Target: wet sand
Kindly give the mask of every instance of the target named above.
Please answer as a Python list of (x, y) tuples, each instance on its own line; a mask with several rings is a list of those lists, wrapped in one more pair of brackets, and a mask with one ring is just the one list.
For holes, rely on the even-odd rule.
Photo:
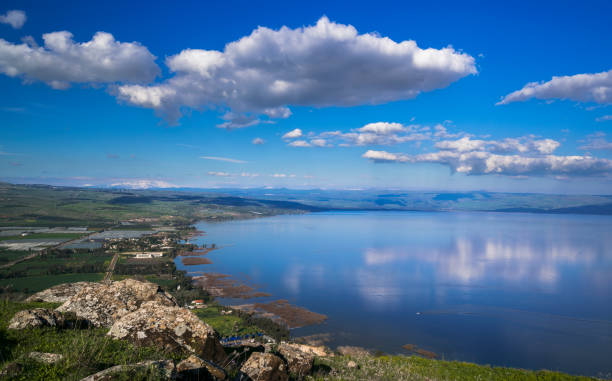
[(247, 299), (259, 297), (266, 297), (271, 295), (267, 293), (257, 291), (256, 288), (242, 283), (234, 279), (231, 279), (230, 275), (215, 273), (206, 273), (201, 276), (193, 277), (195, 284), (201, 287), (210, 293), (213, 297)]
[(195, 265), (207, 264), (211, 264), (213, 263), (210, 259), (203, 257), (185, 257), (181, 259), (183, 264), (184, 265), (188, 266)]
[(309, 325), (319, 324), (323, 322), (327, 319), (326, 315), (316, 313), (301, 307), (292, 305), (286, 300), (278, 300), (265, 303), (260, 303), (240, 305), (231, 307), (259, 316), (266, 317), (280, 322), (291, 328), (297, 328)]

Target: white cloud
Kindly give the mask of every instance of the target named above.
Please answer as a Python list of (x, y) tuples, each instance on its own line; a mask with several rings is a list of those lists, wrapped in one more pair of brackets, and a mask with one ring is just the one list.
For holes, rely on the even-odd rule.
[(160, 180), (140, 179), (132, 179), (128, 180), (123, 180), (112, 183), (111, 186), (116, 187), (121, 187), (135, 189), (160, 188), (174, 188), (178, 187), (178, 186), (165, 181)]
[(298, 128), (288, 132), (281, 137), (284, 139), (292, 139), (301, 137), (303, 134), (302, 135), (302, 130)]
[(318, 147), (324, 147), (328, 144), (327, 143), (326, 139), (318, 138), (314, 139), (313, 138), (310, 142), (311, 145)]
[(527, 136), (518, 138), (508, 138), (501, 140), (476, 140), (469, 137), (464, 137), (457, 140), (448, 140), (437, 142), (434, 146), (439, 149), (446, 150), (451, 150), (461, 152), (466, 152), (478, 150), (486, 150), (495, 153), (509, 153), (513, 152), (524, 153), (550, 154), (560, 146), (560, 143), (551, 139), (536, 139), (532, 136)]
[(601, 132), (597, 132), (587, 136), (586, 144), (582, 145), (579, 149), (588, 150), (612, 150), (612, 142), (607, 141), (605, 133)]
[(304, 140), (296, 140), (289, 143), (289, 146), (296, 147), (311, 147), (311, 144)]
[(596, 118), (596, 120), (597, 122), (610, 121), (612, 120), (612, 115), (606, 115)]
[(252, 144), (256, 145), (260, 145), (265, 144), (265, 140), (261, 138), (257, 137), (252, 140)]
[(26, 13), (21, 10), (10, 10), (5, 14), (0, 16), (0, 23), (9, 24), (12, 28), (16, 29), (20, 29), (25, 23), (27, 19)]
[(612, 173), (612, 160), (596, 158), (589, 156), (564, 156), (548, 155), (533, 157), (514, 155), (500, 155), (484, 151), (461, 152), (455, 151), (443, 151), (414, 155), (409, 155), (369, 150), (362, 156), (375, 162), (422, 163), (437, 163), (449, 166), (453, 172), (458, 172), (473, 175), (495, 174), (515, 176), (526, 175), (554, 175), (577, 176), (603, 175)]
[(226, 177), (257, 177), (260, 175), (256, 173), (241, 172), (243, 173), (231, 173), (219, 171), (210, 171), (207, 173), (209, 176)]
[(532, 98), (545, 100), (554, 99), (558, 99), (571, 100), (581, 102), (593, 102), (601, 104), (607, 104), (612, 103), (612, 70), (609, 71), (591, 74), (580, 74), (569, 76), (553, 77), (549, 82), (535, 82), (529, 83), (519, 90), (513, 92), (503, 97), (496, 105), (501, 105), (519, 101), (525, 101)]
[(207, 160), (221, 161), (235, 163), (247, 163), (247, 161), (245, 161), (237, 159), (223, 157), (209, 156), (202, 156), (199, 158)]
[[(97, 32), (89, 42), (77, 43), (72, 40), (72, 33), (65, 31), (43, 34), (44, 46), (40, 47), (32, 43), (14, 44), (0, 38), (0, 72), (11, 77), (22, 77), (25, 82), (41, 81), (56, 89), (65, 89), (72, 83), (93, 83), (102, 84), (120, 82), (144, 83), (152, 81), (161, 71), (155, 63), (156, 57), (151, 54), (147, 48), (136, 42), (126, 43), (116, 41), (111, 34), (103, 32)], [(159, 105), (163, 96), (163, 89), (155, 89), (147, 94), (141, 94), (140, 102), (148, 102)]]
[[(367, 124), (359, 128), (353, 129), (348, 132), (336, 131), (327, 131), (317, 134), (309, 134), (310, 142), (302, 141), (291, 142), (290, 146), (303, 147), (310, 147), (315, 146), (319, 147), (337, 145), (344, 146), (386, 145), (425, 140), (431, 140), (430, 128), (426, 126), (414, 125), (410, 125), (406, 126), (400, 123), (382, 122), (376, 122)], [(298, 130), (301, 137), (302, 131)], [(286, 138), (288, 134), (282, 137)]]
[(217, 171), (209, 171), (207, 174), (210, 176), (227, 177), (232, 176), (230, 173)]
[(362, 127), (357, 129), (358, 132), (365, 133), (371, 133), (379, 135), (387, 135), (394, 134), (400, 132), (404, 132), (405, 128), (402, 124), (398, 123), (380, 122), (370, 123)]
[(218, 128), (232, 129), (239, 128), (243, 128), (253, 126), (258, 124), (261, 122), (256, 116), (249, 114), (236, 113), (232, 112), (227, 112), (221, 117), (226, 121), (217, 125)]
[(182, 116), (181, 107), (200, 109), (211, 107), (227, 108), (236, 113), (251, 113), (272, 118), (287, 118), (291, 113), (287, 106), (351, 106), (363, 104), (376, 104), (416, 97), (421, 92), (443, 88), (466, 76), (477, 73), (474, 58), (451, 47), (420, 49), (414, 41), (397, 42), (374, 33), (359, 34), (353, 26), (334, 23), (324, 16), (315, 25), (293, 29), (286, 27), (275, 30), (260, 26), (249, 35), (226, 45), (223, 51), (188, 49), (166, 59), (166, 64), (174, 76), (160, 83), (150, 86), (127, 85), (119, 87), (118, 96), (131, 104), (154, 109), (172, 123)]

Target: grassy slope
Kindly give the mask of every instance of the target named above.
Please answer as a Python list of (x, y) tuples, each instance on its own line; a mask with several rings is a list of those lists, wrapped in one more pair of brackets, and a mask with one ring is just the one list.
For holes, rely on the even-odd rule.
[[(510, 368), (484, 366), (471, 363), (427, 359), (414, 356), (357, 356), (353, 357), (347, 356), (338, 356), (330, 358), (321, 358), (316, 360), (315, 367), (319, 373), (307, 379), (312, 380), (415, 380), (458, 381), (486, 380), (497, 381), (517, 380), (552, 381), (577, 381), (596, 380), (592, 378), (575, 376), (557, 372), (545, 371), (534, 371)], [(358, 364), (359, 368), (348, 368), (349, 361), (353, 361)]]

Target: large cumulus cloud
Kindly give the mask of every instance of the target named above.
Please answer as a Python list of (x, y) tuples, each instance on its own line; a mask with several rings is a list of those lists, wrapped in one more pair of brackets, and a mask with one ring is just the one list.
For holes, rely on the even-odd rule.
[(604, 72), (591, 74), (580, 74), (569, 76), (555, 76), (550, 81), (529, 83), (519, 90), (513, 92), (505, 96), (496, 104), (501, 105), (521, 101), (525, 101), (533, 98), (545, 100), (556, 99), (571, 100), (581, 102), (592, 102), (602, 104), (608, 104), (612, 103), (612, 70)]
[[(119, 87), (119, 98), (133, 105), (154, 109), (172, 123), (181, 117), (183, 107), (196, 109), (215, 107), (232, 110), (232, 115), (251, 113), (268, 118), (287, 118), (291, 113), (287, 106), (351, 106), (363, 104), (374, 104), (416, 97), (420, 92), (443, 88), (463, 77), (477, 73), (473, 57), (449, 47), (438, 49), (418, 47), (415, 41), (397, 42), (373, 33), (359, 34), (353, 26), (334, 23), (324, 16), (315, 25), (293, 29), (286, 27), (276, 30), (260, 26), (247, 36), (226, 45), (223, 51), (188, 49), (167, 58), (166, 63), (174, 76), (167, 80), (151, 86), (127, 85)], [(232, 127), (231, 120), (227, 122), (221, 127)]]
[(457, 172), (469, 175), (480, 175), (493, 174), (515, 176), (527, 176), (531, 175), (542, 176), (548, 175), (565, 176), (578, 176), (609, 175), (612, 171), (612, 160), (594, 157), (589, 155), (576, 155), (564, 156), (551, 154), (560, 144), (552, 139), (535, 139), (530, 136), (516, 139), (507, 139), (499, 141), (472, 140), (467, 138), (451, 141), (443, 141), (436, 143), (437, 152), (424, 153), (412, 155), (383, 151), (369, 150), (361, 156), (376, 163), (436, 163), (448, 166), (452, 172)]
[(26, 82), (41, 81), (56, 89), (65, 89), (72, 83), (100, 84), (117, 82), (140, 83), (146, 83), (152, 81), (161, 72), (155, 62), (156, 57), (151, 54), (147, 48), (136, 42), (128, 43), (116, 41), (111, 33), (97, 32), (90, 41), (81, 43), (73, 41), (71, 32), (64, 31), (43, 34), (44, 46), (38, 46), (32, 37), (24, 39), (25, 43), (15, 44), (0, 38), (0, 72), (12, 77), (22, 77)]

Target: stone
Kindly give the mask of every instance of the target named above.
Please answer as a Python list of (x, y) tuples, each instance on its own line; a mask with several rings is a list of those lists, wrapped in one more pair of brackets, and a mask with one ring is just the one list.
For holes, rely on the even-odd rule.
[[(146, 361), (134, 364), (123, 365), (119, 365), (111, 367), (81, 379), (81, 381), (108, 381), (117, 379), (118, 374), (123, 373), (133, 373), (147, 369), (148, 369), (156, 375), (152, 378), (159, 379), (176, 379), (176, 370), (173, 362), (169, 360), (160, 360), (158, 361)], [(130, 378), (121, 378), (125, 380)]]
[(107, 335), (117, 339), (124, 339), (139, 345), (155, 345), (168, 351), (177, 353), (186, 351), (217, 364), (224, 364), (227, 358), (224, 350), (214, 329), (202, 321), (188, 309), (172, 306), (161, 305), (156, 301), (150, 301), (141, 305), (139, 309), (121, 316), (112, 326)]
[(192, 355), (182, 361), (177, 365), (176, 369), (180, 379), (199, 380), (206, 379), (217, 380), (227, 380), (227, 375), (225, 370), (212, 363), (199, 358), (199, 357)]
[(347, 367), (351, 369), (359, 368), (359, 366), (355, 361), (351, 360), (347, 363)]
[(315, 355), (307, 350), (302, 350), (302, 345), (283, 342), (278, 346), (278, 351), (284, 358), (287, 362), (289, 373), (299, 377), (309, 374), (314, 364)]
[(56, 311), (61, 312), (73, 312), (79, 319), (83, 319), (95, 326), (110, 327), (117, 320), (123, 316), (138, 309), (143, 303), (153, 301), (162, 306), (177, 306), (176, 302), (172, 296), (161, 289), (157, 284), (129, 279), (108, 283), (92, 283), (83, 285), (77, 293), (64, 302)]
[(93, 284), (92, 282), (77, 282), (75, 283), (69, 283), (61, 284), (39, 292), (27, 298), (25, 302), (41, 302), (58, 303), (62, 303), (66, 302), (69, 298), (75, 295), (85, 286)]
[(254, 381), (287, 381), (289, 378), (285, 363), (279, 357), (269, 353), (254, 352), (242, 366), (240, 371)]
[(30, 352), (28, 355), (29, 358), (42, 363), (51, 364), (56, 363), (60, 361), (64, 358), (64, 356), (60, 354), (51, 353), (37, 352)]
[(32, 327), (59, 327), (63, 326), (64, 322), (62, 315), (55, 311), (43, 308), (34, 308), (36, 309), (24, 310), (17, 312), (10, 321), (8, 328), (11, 329), (19, 330)]

